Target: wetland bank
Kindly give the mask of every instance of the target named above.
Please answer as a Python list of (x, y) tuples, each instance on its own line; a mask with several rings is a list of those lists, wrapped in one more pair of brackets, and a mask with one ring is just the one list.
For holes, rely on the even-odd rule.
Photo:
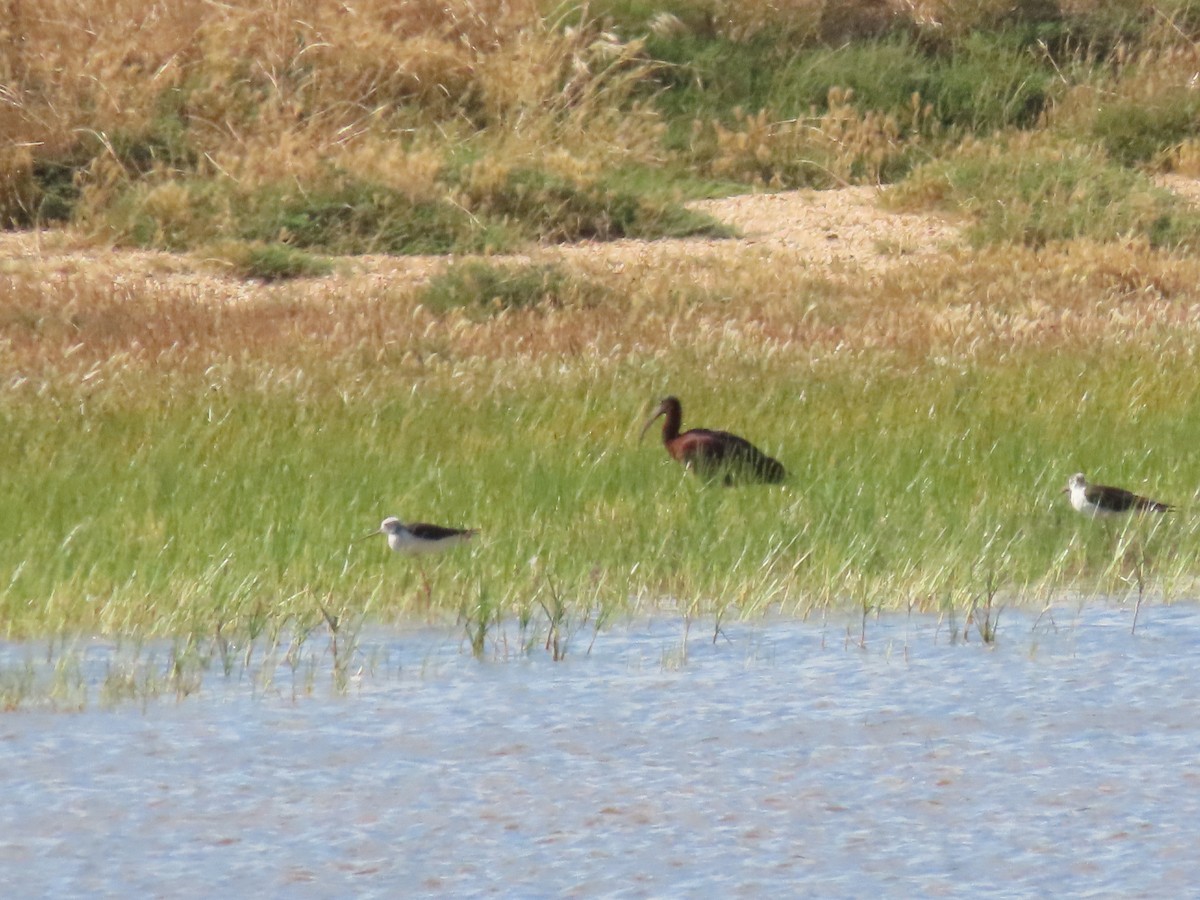
[[(864, 4), (836, 22), (822, 5), (695, 14), (704, 5), (676, 4), (664, 18), (616, 2), (550, 14), (531, 3), (366, 5), (338, 14), (309, 3), (182, 11), (146, 1), (120, 7), (136, 27), (122, 33), (71, 0), (17, 8), (4, 60), (13, 88), (1, 158), (3, 393), (0, 610), (10, 639), (93, 635), (221, 649), (348, 623), (437, 623), (461, 630), (484, 656), (495, 624), (513, 619), (543, 634), (528, 644), (673, 605), (682, 619), (911, 610), (961, 618), (989, 604), (1040, 608), (1068, 593), (1176, 601), (1193, 598), (1200, 540), (1190, 504), (1197, 491), (1197, 209), (1192, 77), (1198, 68), (1190, 8), (1131, 5), (1116, 19), (1088, 4), (1011, 10), (896, 7), (880, 32)], [(676, 393), (694, 421), (749, 434), (792, 475), (787, 485), (714, 490), (684, 477), (635, 432), (651, 404)], [(388, 515), (478, 527), (481, 540), (430, 566), (428, 592), (413, 565), (349, 540)], [(1174, 501), (1177, 513), (1116, 528), (1076, 519), (1058, 492), (1074, 471)], [(753, 57), (765, 77), (740, 77)]]
[[(237, 893), (624, 894), (818, 892), (823, 895), (1183, 893), (1195, 883), (1197, 574), (1200, 570), (1199, 214), (1200, 18), (1192, 2), (594, 3), (584, 9), (529, 1), (177, 4), (140, 0), (9, 2), (0, 41), (0, 696), (4, 894), (187, 895), (220, 882)], [(719, 489), (688, 476), (638, 430), (654, 403), (675, 394), (692, 422), (746, 435), (790, 473), (786, 484)], [(354, 539), (389, 516), (479, 528), (478, 538), (425, 567)], [(1175, 504), (1170, 515), (1107, 524), (1077, 516), (1060, 491), (1078, 473)]]

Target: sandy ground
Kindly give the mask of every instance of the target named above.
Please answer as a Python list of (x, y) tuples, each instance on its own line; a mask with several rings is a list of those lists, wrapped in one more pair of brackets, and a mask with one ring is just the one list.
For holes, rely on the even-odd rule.
[[(629, 265), (672, 265), (704, 258), (719, 263), (748, 254), (783, 255), (791, 262), (818, 267), (832, 275), (877, 272), (894, 264), (924, 257), (934, 259), (963, 244), (959, 220), (936, 213), (892, 213), (877, 203), (879, 187), (852, 187), (836, 190), (749, 194), (696, 202), (690, 205), (737, 229), (739, 238), (719, 240), (693, 238), (676, 240), (592, 242), (536, 248), (515, 257), (585, 262), (619, 272)], [(97, 266), (110, 268), (115, 280), (151, 279), (230, 299), (248, 296), (262, 286), (221, 274), (220, 263), (195, 255), (98, 248), (62, 231), (0, 233), (0, 274), (15, 266), (34, 266), (52, 277), (87, 267), (94, 276)], [(372, 282), (420, 282), (447, 265), (448, 257), (364, 256), (344, 259), (340, 272)], [(1169, 175), (1159, 182), (1192, 202), (1200, 203), (1200, 180)]]
[(697, 203), (694, 207), (739, 230), (743, 237), (734, 244), (766, 247), (799, 255), (820, 264), (850, 263), (869, 268), (883, 267), (900, 257), (938, 254), (961, 241), (959, 228), (945, 217), (932, 214), (898, 214), (884, 211), (877, 202), (878, 189), (869, 186), (826, 191), (793, 191), (774, 194), (742, 195)]
[[(750, 252), (781, 253), (829, 270), (880, 269), (894, 262), (922, 255), (938, 255), (961, 240), (957, 226), (945, 217), (928, 214), (896, 214), (885, 211), (876, 202), (878, 190), (869, 186), (827, 191), (794, 191), (771, 194), (750, 194), (696, 202), (692, 206), (737, 229), (741, 237), (724, 240), (697, 239), (595, 242), (537, 248), (521, 256), (573, 260), (582, 256), (618, 271), (628, 263), (669, 264), (700, 256), (731, 257)], [(64, 275), (83, 267), (109, 267), (124, 279), (146, 278), (193, 286), (203, 291), (205, 284), (227, 298), (258, 287), (221, 275), (219, 265), (196, 255), (98, 248), (61, 231), (0, 233), (0, 268), (34, 265), (50, 274)], [(373, 281), (402, 278), (411, 282), (425, 279), (448, 263), (446, 257), (406, 257), (364, 256), (345, 261), (350, 272)]]

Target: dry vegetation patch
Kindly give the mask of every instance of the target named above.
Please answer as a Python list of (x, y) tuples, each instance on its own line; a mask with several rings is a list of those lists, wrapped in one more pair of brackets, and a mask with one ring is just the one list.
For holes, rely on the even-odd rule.
[[(702, 288), (706, 272), (750, 255), (778, 255), (815, 269), (850, 273), (882, 269), (909, 258), (939, 256), (960, 243), (959, 229), (952, 217), (939, 214), (893, 213), (881, 210), (876, 203), (877, 188), (857, 187), (839, 190), (746, 194), (689, 204), (738, 231), (738, 237), (727, 239), (700, 238), (590, 242), (544, 247), (511, 257), (515, 260), (553, 258), (588, 268), (599, 265), (617, 273), (630, 265), (690, 270)], [(179, 283), (194, 287), (199, 297), (246, 299), (266, 287), (222, 275), (223, 265), (202, 253), (189, 255), (95, 247), (67, 232), (41, 231), (37, 232), (0, 232), (0, 254), (6, 269), (48, 272), (94, 268), (97, 278), (145, 279), (150, 290), (153, 282)], [(449, 263), (441, 256), (400, 257), (365, 255), (342, 261), (337, 278), (346, 278), (346, 291), (359, 290), (359, 283), (412, 285), (422, 283)], [(290, 289), (303, 294), (303, 284)]]
[(1200, 266), (1192, 257), (1158, 251), (1139, 241), (1116, 245), (1080, 241), (1042, 249), (1006, 246), (969, 251), (954, 222), (940, 216), (882, 211), (874, 204), (875, 189), (853, 188), (839, 191), (749, 195), (702, 202), (703, 209), (741, 231), (739, 239), (623, 241), (544, 247), (523, 255), (480, 261), (491, 266), (557, 266), (605, 288), (585, 304), (566, 302), (471, 323), (457, 312), (422, 309), (421, 288), (451, 263), (440, 257), (359, 257), (341, 262), (335, 275), (274, 285), (240, 280), (198, 257), (80, 247), (59, 234), (0, 234), (0, 277), (6, 281), (4, 335), (13, 359), (50, 365), (63, 354), (80, 364), (135, 345), (140, 355), (203, 346), (203, 358), (257, 354), (269, 359), (308, 351), (336, 355), (355, 349), (428, 360), (433, 347), (454, 348), (454, 358), (593, 354), (668, 353), (684, 334), (689, 345), (716, 346), (721, 354), (784, 352), (815, 359), (831, 352), (899, 351), (914, 360), (933, 352), (964, 358), (1034, 345), (1046, 348), (1073, 340), (1122, 340), (1160, 326), (1191, 327)]
[[(886, 280), (912, 311), (921, 309), (930, 291), (944, 303), (948, 292), (973, 297), (985, 306), (1005, 306), (1010, 293), (1005, 282), (1035, 270), (1066, 285), (1043, 302), (1059, 316), (1073, 284), (1092, 291), (1097, 301), (1111, 293), (1128, 301), (1186, 297), (1191, 266), (1188, 258), (1156, 253), (1136, 242), (1116, 246), (1079, 242), (1054, 252), (1008, 247), (973, 254), (966, 251), (958, 222), (944, 215), (884, 212), (876, 203), (878, 189), (858, 187), (832, 191), (742, 195), (692, 204), (738, 231), (736, 239), (628, 240), (548, 246), (506, 258), (511, 264), (556, 262), (604, 279), (613, 295), (636, 309), (656, 307), (660, 313), (675, 314), (706, 300), (720, 303), (721, 314), (735, 320), (763, 307), (764, 299), (797, 288), (797, 283), (833, 283), (865, 317), (888, 306), (877, 287)], [(120, 296), (181, 296), (202, 304), (271, 302), (273, 298), (327, 306), (332, 315), (363, 296), (414, 297), (418, 288), (449, 265), (447, 258), (364, 256), (339, 262), (336, 274), (320, 279), (300, 279), (286, 285), (267, 285), (224, 274), (223, 265), (204, 256), (93, 248), (61, 232), (9, 232), (0, 234), (0, 274), (37, 288), (49, 305), (64, 283), (87, 282), (92, 302)], [(1173, 176), (1163, 181), (1182, 196), (1200, 196), (1196, 181)], [(810, 304), (798, 294), (783, 306), (790, 317)], [(1077, 315), (1089, 312), (1086, 293), (1073, 303)]]

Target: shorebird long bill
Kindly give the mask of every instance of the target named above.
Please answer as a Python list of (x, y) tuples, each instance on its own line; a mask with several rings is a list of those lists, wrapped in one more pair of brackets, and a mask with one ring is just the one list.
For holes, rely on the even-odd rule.
[(370, 538), (385, 532), (382, 526), (364, 534), (356, 537), (352, 539), (352, 542), (358, 542), (370, 539)]

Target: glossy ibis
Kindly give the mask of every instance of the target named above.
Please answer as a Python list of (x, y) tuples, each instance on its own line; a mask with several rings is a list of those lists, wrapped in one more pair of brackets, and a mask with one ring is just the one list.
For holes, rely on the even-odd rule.
[(665, 417), (662, 432), (663, 444), (671, 457), (702, 477), (709, 479), (721, 477), (726, 485), (741, 482), (780, 483), (786, 478), (786, 470), (778, 461), (768, 456), (746, 440), (728, 432), (696, 428), (680, 433), (682, 414), (680, 401), (674, 395), (661, 400), (641, 431), (641, 438), (659, 416)]
[(1069, 493), (1072, 507), (1078, 512), (1094, 517), (1110, 517), (1123, 515), (1135, 512), (1166, 512), (1174, 509), (1172, 505), (1140, 496), (1122, 488), (1088, 483), (1083, 473), (1077, 473), (1070, 478), (1062, 493)]

